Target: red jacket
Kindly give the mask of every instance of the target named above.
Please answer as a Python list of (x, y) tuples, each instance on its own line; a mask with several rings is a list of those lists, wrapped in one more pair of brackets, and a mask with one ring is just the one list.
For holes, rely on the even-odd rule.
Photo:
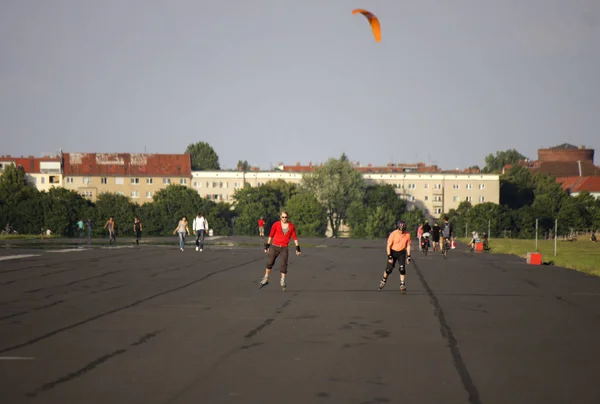
[(271, 228), (269, 237), (272, 238), (272, 244), (279, 246), (287, 247), (291, 239), (297, 240), (297, 237), (295, 227), (291, 222), (288, 222), (289, 226), (286, 234), (284, 234), (281, 225), (281, 221), (278, 221), (273, 224)]

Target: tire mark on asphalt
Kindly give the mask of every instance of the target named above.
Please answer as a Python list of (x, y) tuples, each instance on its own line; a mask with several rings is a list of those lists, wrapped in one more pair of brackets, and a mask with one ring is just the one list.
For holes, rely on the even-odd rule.
[(103, 277), (116, 273), (124, 272), (121, 270), (113, 270), (96, 275), (80, 279), (63, 284), (57, 285), (41, 288), (34, 289), (23, 292), (26, 293), (32, 293), (45, 290), (59, 288), (69, 286), (86, 281)]
[(0, 320), (2, 320), (15, 317), (22, 315), (28, 314), (32, 312), (41, 310), (55, 306), (64, 302), (66, 300), (59, 300), (39, 307), (36, 307), (28, 311), (24, 311), (1, 317), (0, 316)]
[(137, 341), (130, 343), (128, 347), (118, 349), (108, 354), (106, 354), (94, 360), (75, 372), (70, 373), (54, 381), (45, 384), (32, 392), (26, 394), (27, 397), (34, 397), (43, 392), (51, 389), (61, 384), (68, 382), (89, 372), (112, 358), (125, 353), (132, 348), (143, 344), (154, 338), (163, 331), (162, 330), (158, 330), (140, 337)]
[(57, 329), (19, 344), (0, 349), (0, 354), (8, 352), (22, 347), (31, 345), (58, 334), (75, 328), (93, 321), (118, 312), (127, 309), (131, 308), (161, 296), (184, 289), (188, 287), (203, 281), (217, 274), (246, 265), (256, 261), (264, 259), (265, 257), (261, 256), (250, 260), (209, 273), (197, 279), (184, 284), (177, 287), (166, 290), (136, 301), (132, 303), (106, 311), (86, 319)]
[(277, 314), (281, 314), (283, 309), (288, 306), (291, 302), (293, 297), (297, 296), (298, 294), (299, 293), (294, 293), (291, 298), (285, 301), (276, 311), (276, 315), (270, 318), (268, 318), (262, 323), (247, 333), (244, 337), (244, 338), (248, 339), (254, 337), (259, 332), (273, 323)]
[(454, 363), (454, 365), (461, 379), (463, 386), (469, 397), (469, 403), (474, 404), (481, 404), (478, 391), (461, 356), (457, 341), (454, 336), (452, 331), (447, 322), (442, 308), (435, 294), (428, 284), (422, 272), (415, 261), (413, 261), (415, 269), (419, 278), (426, 290), (434, 309), (434, 314), (438, 319), (440, 326), (440, 330), (443, 337), (447, 341)]
[[(174, 403), (185, 394), (200, 380), (204, 378), (206, 373), (212, 373), (221, 364), (236, 353), (240, 351), (251, 349), (251, 348), (263, 345), (265, 343), (259, 342), (254, 342), (240, 345), (233, 348), (221, 355), (210, 368), (194, 380), (192, 381), (180, 391), (167, 400), (166, 404)], [(259, 332), (273, 323), (277, 315), (281, 313), (283, 309), (289, 305), (294, 297), (298, 295), (298, 292), (292, 294), (292, 297), (287, 300), (276, 310), (276, 314), (272, 317), (267, 319), (262, 323), (247, 333), (244, 337), (244, 339), (249, 339), (255, 336)]]

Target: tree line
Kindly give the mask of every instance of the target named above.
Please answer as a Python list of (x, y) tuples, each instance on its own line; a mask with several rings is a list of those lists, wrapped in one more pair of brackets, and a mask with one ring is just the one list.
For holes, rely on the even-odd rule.
[[(191, 221), (198, 211), (205, 216), (216, 235), (257, 235), (257, 220), (262, 216), (269, 226), (278, 219), (281, 210), (286, 210), (301, 236), (324, 236), (329, 228), (333, 236), (345, 235), (358, 238), (385, 238), (400, 219), (407, 221), (409, 230), (415, 229), (426, 217), (425, 212), (415, 208), (408, 210), (406, 201), (399, 198), (391, 185), (367, 184), (359, 172), (352, 167), (346, 155), (342, 154), (339, 159), (332, 158), (312, 172), (305, 174), (299, 184), (291, 184), (281, 180), (271, 181), (259, 187), (245, 187), (234, 191), (234, 203), (216, 202), (200, 197), (195, 190), (179, 185), (170, 185), (154, 194), (152, 202), (139, 205), (122, 195), (111, 193), (102, 193), (94, 203), (72, 191), (57, 187), (43, 193), (26, 184), (23, 170), (13, 166), (5, 167), (0, 178), (0, 226), (9, 223), (21, 233), (37, 234), (44, 228), (50, 228), (55, 235), (72, 236), (77, 233), (76, 222), (91, 220), (93, 235), (106, 235), (103, 226), (110, 216), (114, 216), (119, 235), (133, 235), (133, 217), (138, 216), (142, 220), (145, 235), (170, 235), (183, 215)], [(462, 235), (462, 229), (484, 232), (490, 227), (491, 237), (506, 236), (522, 238), (535, 238), (535, 219), (539, 219), (540, 235), (554, 230), (554, 221), (558, 219), (558, 234), (565, 234), (571, 229), (592, 229), (600, 227), (600, 201), (585, 192), (576, 197), (570, 196), (551, 176), (544, 174), (531, 175), (527, 168), (516, 165), (508, 173), (501, 175), (500, 192), (500, 204), (488, 203), (472, 205), (466, 201), (446, 213), (454, 224), (457, 234)], [(199, 148), (212, 164), (218, 164), (218, 157), (206, 144)], [(508, 160), (514, 161), (522, 156), (511, 150)], [(500, 154), (497, 165), (506, 163), (507, 157)]]
[(216, 202), (200, 197), (196, 191), (187, 187), (173, 184), (155, 193), (152, 201), (141, 205), (132, 202), (128, 197), (113, 193), (101, 193), (94, 203), (73, 191), (62, 188), (53, 188), (48, 191), (40, 191), (26, 184), (24, 170), (13, 166), (4, 168), (0, 181), (0, 224), (9, 223), (22, 234), (38, 234), (44, 229), (51, 229), (54, 235), (71, 236), (77, 235), (77, 221), (91, 221), (93, 236), (107, 235), (104, 226), (109, 217), (114, 216), (118, 235), (133, 235), (133, 222), (136, 215), (143, 223), (144, 235), (165, 236), (172, 233), (181, 217), (186, 216), (190, 222), (198, 211), (207, 218), (210, 227), (216, 235), (257, 235), (257, 220), (262, 216), (269, 226), (279, 218), (279, 212), (287, 210), (300, 236), (325, 236), (329, 224), (334, 236), (338, 236), (344, 222), (352, 228), (352, 236), (374, 238), (386, 237), (406, 210), (406, 202), (398, 198), (391, 185), (366, 185), (360, 174), (352, 168), (346, 156), (339, 159), (331, 159), (315, 173), (307, 174), (300, 184), (290, 184), (281, 179), (269, 182), (259, 187), (246, 186), (233, 192), (234, 203)]

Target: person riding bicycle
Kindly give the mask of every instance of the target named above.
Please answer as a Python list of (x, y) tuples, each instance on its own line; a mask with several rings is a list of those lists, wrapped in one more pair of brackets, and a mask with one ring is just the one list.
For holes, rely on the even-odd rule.
[(425, 221), (421, 228), (422, 229), (422, 233), (420, 238), (420, 242), (421, 248), (422, 249), (427, 245), (428, 249), (430, 246), (431, 230), (432, 230), (430, 225), (429, 224), (428, 220), (425, 220)]
[(449, 247), (448, 242), (451, 240), (454, 234), (453, 231), (453, 226), (449, 221), (448, 216), (444, 216), (444, 222), (441, 227), (442, 247), (442, 252), (445, 248), (446, 251)]

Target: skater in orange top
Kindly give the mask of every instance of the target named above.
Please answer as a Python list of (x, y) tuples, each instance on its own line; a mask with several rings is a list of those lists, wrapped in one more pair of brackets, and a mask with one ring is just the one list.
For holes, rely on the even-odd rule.
[(410, 263), (411, 259), (411, 240), (410, 233), (406, 231), (407, 226), (405, 221), (400, 220), (398, 223), (398, 229), (394, 231), (389, 235), (387, 243), (386, 250), (388, 260), (386, 268), (379, 286), (379, 292), (385, 285), (389, 275), (393, 270), (394, 266), (398, 261), (400, 274), (400, 291), (406, 291), (405, 280), (405, 265)]

